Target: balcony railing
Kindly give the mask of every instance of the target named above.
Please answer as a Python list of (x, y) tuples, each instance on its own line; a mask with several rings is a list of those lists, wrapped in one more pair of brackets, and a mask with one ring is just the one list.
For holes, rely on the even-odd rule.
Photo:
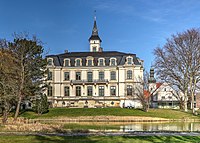
[(70, 83), (73, 84), (97, 84), (104, 83), (108, 83), (108, 80), (106, 79), (95, 79), (93, 80), (71, 80)]

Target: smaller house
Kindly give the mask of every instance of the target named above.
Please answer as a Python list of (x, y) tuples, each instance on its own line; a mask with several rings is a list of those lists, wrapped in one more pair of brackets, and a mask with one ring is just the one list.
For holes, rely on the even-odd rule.
[(195, 107), (196, 108), (200, 109), (200, 93), (197, 93), (195, 97), (195, 102), (196, 100)]
[(150, 101), (150, 107), (153, 108), (169, 108), (178, 109), (179, 107), (179, 101), (175, 95), (176, 92), (175, 91), (170, 84), (166, 83), (167, 82), (161, 83), (157, 83), (155, 78), (154, 77), (154, 70), (152, 67), (150, 70), (149, 86), (149, 90), (151, 94)]

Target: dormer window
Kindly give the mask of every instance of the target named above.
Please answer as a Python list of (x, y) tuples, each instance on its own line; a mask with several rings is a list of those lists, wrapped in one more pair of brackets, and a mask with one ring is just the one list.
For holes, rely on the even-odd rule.
[(47, 59), (47, 62), (48, 66), (53, 66), (53, 59)]
[(92, 66), (92, 60), (88, 60), (88, 66)]
[(133, 58), (129, 56), (129, 57), (126, 58), (127, 62), (128, 65), (132, 65), (133, 63)]
[(111, 66), (115, 66), (116, 64), (116, 59), (115, 58), (111, 58), (110, 60), (110, 64)]
[(103, 58), (99, 58), (98, 61), (98, 65), (100, 66), (104, 66), (105, 65), (104, 62), (105, 59)]
[(70, 66), (70, 59), (64, 59), (64, 66), (66, 67)]
[(81, 66), (81, 59), (76, 59), (75, 65), (77, 66)]
[(87, 62), (86, 65), (89, 66), (93, 66), (94, 64), (93, 65), (93, 60), (94, 58), (90, 56), (88, 58), (87, 56), (87, 60), (86, 58)]

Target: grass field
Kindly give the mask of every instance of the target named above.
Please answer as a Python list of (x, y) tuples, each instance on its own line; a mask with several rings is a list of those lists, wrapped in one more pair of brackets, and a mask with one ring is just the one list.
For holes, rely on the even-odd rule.
[(194, 118), (200, 118), (200, 116), (193, 116), (191, 112), (189, 112), (187, 113), (179, 110), (161, 109), (150, 109), (149, 112), (145, 112), (139, 109), (133, 109), (115, 108), (51, 108), (48, 113), (41, 115), (40, 116), (33, 112), (29, 111), (25, 112), (20, 115), (21, 117), (32, 118), (43, 118), (62, 117), (69, 117), (88, 116), (99, 116), (104, 115), (109, 116), (137, 116), (156, 117), (172, 119)]
[(121, 136), (74, 136), (70, 137), (64, 136), (19, 136), (9, 135), (11, 136), (5, 135), (4, 136), (0, 136), (0, 143), (45, 143), (55, 143), (53, 142), (60, 143), (196, 143), (200, 142), (200, 136), (135, 136), (131, 137)]

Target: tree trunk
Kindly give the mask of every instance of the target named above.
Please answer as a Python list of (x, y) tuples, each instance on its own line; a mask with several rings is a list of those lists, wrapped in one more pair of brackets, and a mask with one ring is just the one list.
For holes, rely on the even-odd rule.
[(188, 111), (187, 104), (187, 100), (184, 100), (184, 111), (187, 112)]
[(191, 105), (192, 113), (194, 114), (195, 113), (194, 104), (194, 93), (192, 93), (191, 96)]
[(8, 115), (9, 111), (9, 107), (7, 106), (9, 106), (6, 100), (4, 100), (4, 107), (2, 109), (3, 118), (2, 119), (2, 123), (5, 124), (7, 123)]
[[(18, 95), (18, 101), (16, 110), (14, 118), (14, 121), (16, 121), (19, 114), (21, 104), (22, 98), (22, 93), (24, 85), (24, 83), (25, 73), (24, 75), (25, 68), (23, 64), (23, 60), (21, 62), (21, 66), (22, 72), (21, 73), (21, 77), (20, 82), (21, 80), (20, 87)], [(22, 56), (21, 59), (23, 59), (23, 58)]]
[(188, 99), (188, 95), (187, 92), (188, 94), (187, 90), (185, 90), (184, 95), (184, 101), (183, 99), (184, 103), (184, 111), (187, 112), (188, 110), (187, 103)]
[(16, 121), (19, 114), (20, 107), (22, 98), (20, 94), (18, 101), (16, 110), (14, 118), (14, 121)]
[(7, 123), (8, 115), (8, 113), (6, 109), (4, 107), (2, 110), (3, 114), (2, 123), (5, 124)]

